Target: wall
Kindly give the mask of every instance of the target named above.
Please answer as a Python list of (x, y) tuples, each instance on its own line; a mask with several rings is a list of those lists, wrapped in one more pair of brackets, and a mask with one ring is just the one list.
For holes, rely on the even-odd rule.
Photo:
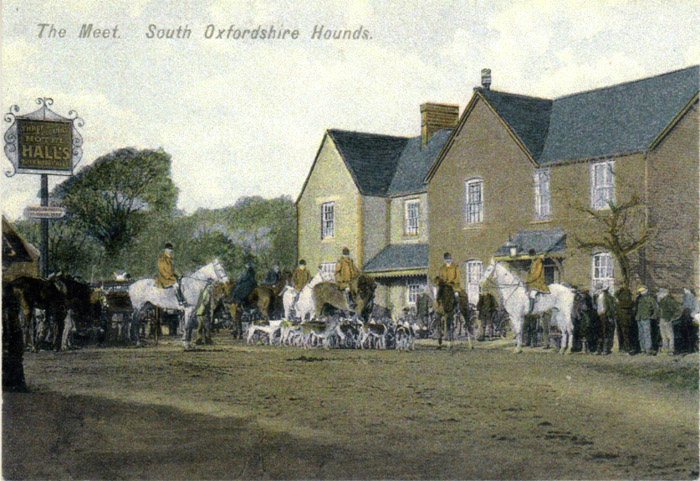
[(375, 197), (365, 196), (363, 199), (364, 204), (363, 213), (364, 235), (363, 258), (361, 265), (363, 265), (373, 258), (386, 244), (386, 217), (387, 203), (385, 197)]
[[(298, 202), (299, 258), (305, 259), (309, 268), (313, 273), (321, 262), (335, 261), (341, 256), (342, 248), (347, 246), (351, 251), (351, 257), (357, 262), (357, 258), (359, 243), (358, 230), (358, 200), (360, 196), (353, 179), (338, 152), (331, 138), (326, 135), (307, 184)], [(331, 239), (321, 240), (321, 203), (335, 200), (335, 236)]]

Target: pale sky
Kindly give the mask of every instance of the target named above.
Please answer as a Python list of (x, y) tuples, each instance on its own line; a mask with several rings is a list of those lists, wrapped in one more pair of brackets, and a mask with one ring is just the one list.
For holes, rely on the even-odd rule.
[[(85, 121), (83, 166), (120, 147), (162, 148), (172, 155), (172, 177), (180, 191), (178, 206), (186, 211), (232, 205), (241, 195), (297, 196), (327, 127), (408, 136), (420, 134), (419, 104), (428, 101), (456, 103), (463, 109), (480, 80), (480, 68), (492, 68), (492, 89), (550, 98), (675, 70), (700, 63), (700, 1), (573, 0), (565, 1), (532, 0), (512, 1), (483, 0), (331, 1), (326, 0), (286, 1), (238, 0), (219, 1), (79, 0), (66, 1), (8, 0), (2, 1), (2, 114), (16, 103), (23, 115), (36, 109), (36, 97), (54, 98), (52, 109), (63, 116), (74, 108)], [(25, 206), (38, 204), (39, 176), (2, 174), (2, 211), (12, 219), (20, 217)], [(299, 29), (298, 40), (232, 40), (203, 38), (209, 23), (217, 29), (267, 27)], [(316, 24), (331, 29), (366, 29), (370, 40), (317, 40), (310, 37)], [(190, 27), (190, 39), (150, 40), (145, 37), (151, 23), (160, 28)], [(119, 39), (81, 39), (77, 36), (83, 23), (93, 23), (95, 28), (118, 28)], [(67, 29), (65, 38), (38, 38), (40, 22)], [(3, 154), (2, 171), (11, 165)], [(51, 177), (51, 186), (63, 178)]]

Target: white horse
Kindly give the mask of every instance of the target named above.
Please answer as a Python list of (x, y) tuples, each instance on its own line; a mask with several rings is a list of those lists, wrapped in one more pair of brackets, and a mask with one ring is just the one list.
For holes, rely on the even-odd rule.
[[(519, 353), (522, 349), (522, 328), (524, 316), (529, 312), (529, 298), (525, 284), (502, 264), (493, 258), (482, 274), (482, 280), (491, 283), (497, 287), (503, 305), (511, 320), (511, 325), (513, 329), (516, 343), (515, 353)], [(573, 341), (573, 331), (572, 312), (574, 300), (574, 293), (571, 289), (559, 284), (549, 284), (550, 294), (538, 294), (533, 312), (540, 314), (551, 310), (551, 322), (555, 322), (562, 335), (562, 339), (560, 353), (570, 353)]]
[(164, 309), (170, 309), (184, 311), (183, 345), (189, 347), (191, 339), (191, 333), (195, 323), (193, 313), (202, 292), (208, 281), (228, 282), (229, 279), (224, 268), (218, 258), (193, 272), (182, 276), (181, 284), (183, 296), (189, 307), (184, 307), (179, 304), (175, 292), (175, 286), (164, 288), (155, 287), (155, 280), (150, 278), (137, 281), (129, 286), (129, 294), (134, 311), (135, 320), (142, 314), (142, 310), (147, 304)]
[(315, 312), (315, 304), (313, 298), (313, 287), (320, 283), (328, 280), (320, 270), (302, 289), (296, 303), (294, 304), (294, 299), (296, 295), (296, 290), (290, 286), (285, 287), (283, 297), (284, 315), (286, 320), (291, 320), (291, 310), (293, 305), (296, 318), (303, 322), (308, 314), (310, 320)]

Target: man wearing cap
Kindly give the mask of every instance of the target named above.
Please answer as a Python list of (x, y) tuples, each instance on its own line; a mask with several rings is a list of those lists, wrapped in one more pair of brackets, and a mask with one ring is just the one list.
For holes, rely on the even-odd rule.
[(537, 255), (535, 249), (529, 249), (529, 255), (533, 257), (528, 276), (526, 281), (526, 285), (529, 291), (529, 297), (530, 301), (529, 312), (532, 313), (534, 309), (535, 301), (538, 294), (551, 292), (545, 281), (544, 258), (544, 254)]
[(640, 347), (643, 353), (650, 355), (653, 353), (651, 332), (651, 323), (655, 320), (659, 320), (659, 307), (655, 298), (649, 294), (648, 289), (642, 285), (637, 290), (638, 295), (635, 319), (637, 322)]
[(349, 258), (350, 252), (348, 248), (344, 247), (342, 251), (342, 256), (336, 264), (335, 271), (335, 280), (339, 289), (344, 290), (347, 302), (349, 307), (352, 306), (352, 302), (350, 292), (350, 285), (353, 279), (359, 275), (359, 271), (350, 257)]
[(668, 289), (662, 288), (657, 291), (657, 298), (659, 306), (659, 326), (662, 343), (660, 350), (668, 354), (674, 354), (675, 350), (675, 343), (673, 323), (679, 320), (683, 312), (682, 304), (669, 294)]
[(175, 273), (172, 256), (173, 246), (170, 242), (166, 242), (163, 250), (158, 257), (158, 275), (156, 279), (156, 287), (161, 288), (167, 288), (175, 284), (175, 292), (177, 300), (182, 306), (187, 307), (187, 303), (181, 290), (180, 276)]
[(306, 269), (306, 262), (303, 258), (299, 262), (298, 267), (293, 271), (292, 278), (292, 282), (294, 287), (297, 292), (299, 292), (307, 285), (311, 278), (310, 272)]

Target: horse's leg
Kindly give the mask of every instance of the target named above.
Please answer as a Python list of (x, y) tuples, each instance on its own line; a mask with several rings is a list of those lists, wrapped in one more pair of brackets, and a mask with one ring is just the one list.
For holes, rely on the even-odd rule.
[(522, 353), (522, 318), (519, 319), (515, 319), (513, 323), (514, 338), (516, 343), (516, 346), (513, 353)]

